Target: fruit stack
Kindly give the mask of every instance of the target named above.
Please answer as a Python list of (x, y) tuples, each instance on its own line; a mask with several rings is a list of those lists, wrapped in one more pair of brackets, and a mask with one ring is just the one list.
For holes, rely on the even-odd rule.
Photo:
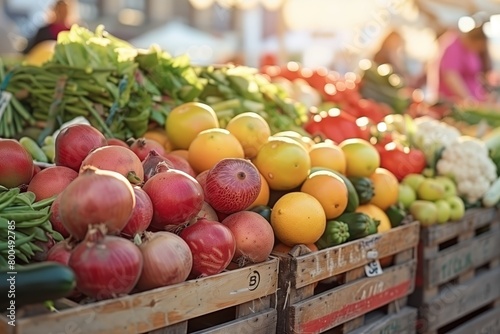
[(456, 185), (450, 178), (445, 176), (427, 177), (421, 174), (408, 174), (402, 181), (399, 187), (399, 199), (402, 204), (412, 215), (416, 219), (420, 221), (422, 225), (432, 225), (438, 223), (442, 224), (447, 222), (460, 220), (465, 215), (465, 206), (463, 201), (457, 194)]

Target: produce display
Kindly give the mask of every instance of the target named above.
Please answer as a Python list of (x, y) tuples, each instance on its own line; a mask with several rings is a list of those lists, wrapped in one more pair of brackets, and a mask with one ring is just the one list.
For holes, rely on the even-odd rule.
[(305, 120), (306, 110), (303, 105), (289, 99), (281, 89), (258, 74), (256, 69), (238, 66), (203, 67), (191, 65), (187, 56), (173, 57), (153, 44), (148, 50), (139, 49), (109, 34), (99, 25), (94, 33), (75, 24), (70, 31), (59, 34), (58, 39), (52, 59), (39, 66), (24, 64), (7, 65), (0, 63), (0, 88), (7, 101), (0, 129), (0, 136), (6, 138), (28, 135), (37, 139), (40, 144), (62, 124), (80, 116), (87, 118), (91, 124), (109, 138), (125, 139), (142, 137), (152, 122), (162, 127), (171, 109), (185, 102), (198, 101), (212, 106), (223, 124), (235, 115), (247, 111), (257, 112), (267, 119), (273, 132), (291, 129), (302, 131), (300, 126)]
[[(155, 46), (141, 51), (98, 28), (94, 33), (77, 26), (59, 36), (53, 59), (40, 66), (19, 65), (0, 69), (3, 90), (10, 93), (0, 128), (0, 267), (16, 266), (26, 277), (26, 284), (52, 276), (61, 289), (46, 288), (42, 301), (65, 297), (82, 304), (128, 295), (219, 274), (225, 271), (267, 261), (272, 253), (285, 254), (300, 244), (315, 252), (387, 231), (415, 218), (424, 228), (436, 224), (452, 224), (463, 217), (469, 207), (494, 207), (500, 200), (500, 132), (491, 131), (484, 138), (470, 137), (443, 120), (427, 116), (415, 117), (406, 112), (412, 103), (387, 91), (384, 103), (362, 95), (382, 78), (367, 70), (364, 81), (353, 73), (341, 78), (338, 74), (291, 65), (258, 70), (234, 65), (201, 67), (192, 66), (186, 57), (173, 58)], [(23, 304), (40, 303), (40, 297), (24, 295)]]

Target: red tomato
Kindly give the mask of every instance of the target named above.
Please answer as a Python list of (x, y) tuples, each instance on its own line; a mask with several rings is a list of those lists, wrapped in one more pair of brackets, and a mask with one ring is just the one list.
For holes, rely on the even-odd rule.
[(381, 167), (391, 171), (397, 178), (400, 182), (407, 174), (414, 173), (420, 174), (425, 169), (426, 165), (425, 156), (422, 151), (415, 149), (408, 149), (397, 146), (391, 143), (386, 145), (383, 150), (379, 150), (381, 161)]
[(332, 140), (337, 143), (339, 143), (348, 138), (362, 138), (368, 140), (369, 138), (369, 131), (363, 131), (356, 123), (356, 118), (340, 110), (338, 114), (331, 113), (320, 116), (320, 114), (312, 115), (310, 121), (304, 125), (305, 130), (313, 136), (318, 135)]

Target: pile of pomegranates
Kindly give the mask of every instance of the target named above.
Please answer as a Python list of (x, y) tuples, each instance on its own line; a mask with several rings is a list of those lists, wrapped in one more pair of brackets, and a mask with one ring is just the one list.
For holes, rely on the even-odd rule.
[(266, 261), (271, 253), (274, 242), (273, 230), (267, 220), (255, 212), (246, 211), (259, 195), (261, 184), (259, 172), (249, 160), (233, 158), (223, 159), (209, 170), (196, 175), (185, 158), (167, 153), (158, 143), (150, 139), (138, 139), (127, 142), (114, 143), (90, 125), (78, 124), (64, 128), (56, 138), (55, 151), (55, 166), (44, 168), (35, 175), (33, 161), (21, 145), (14, 140), (0, 140), (0, 153), (8, 152), (8, 157), (0, 159), (0, 184), (9, 187), (25, 186), (36, 195), (37, 200), (54, 196), (50, 219), (54, 229), (64, 236), (65, 240), (49, 247), (46, 259), (66, 264), (74, 271), (78, 282), (75, 294), (99, 300), (170, 285), (193, 279), (217, 274), (227, 269), (232, 261), (240, 266)]

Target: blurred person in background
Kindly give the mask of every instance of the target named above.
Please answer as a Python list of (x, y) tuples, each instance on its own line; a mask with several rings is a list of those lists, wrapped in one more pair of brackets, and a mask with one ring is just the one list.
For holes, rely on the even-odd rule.
[(429, 67), (428, 80), (428, 87), (433, 99), (440, 101), (448, 101), (454, 103), (479, 103), (491, 101), (491, 97), (486, 88), (486, 77), (492, 68), (492, 63), (488, 49), (488, 40), (483, 28), (483, 22), (476, 19), (474, 22), (474, 27), (470, 29), (453, 29), (446, 32), (438, 38), (439, 48), (439, 52), (433, 66)]
[(70, 29), (69, 16), (70, 9), (68, 1), (62, 0), (57, 0), (53, 5), (50, 12), (50, 18), (48, 23), (40, 27), (33, 37), (29, 39), (26, 47), (23, 51), (23, 54), (29, 54), (35, 47), (44, 42), (49, 41), (57, 41), (57, 35), (62, 31), (66, 31)]
[(399, 75), (404, 81), (406, 86), (416, 88), (423, 85), (425, 74), (413, 75), (408, 71), (407, 56), (405, 52), (405, 41), (402, 35), (395, 29), (391, 29), (382, 40), (378, 49), (374, 54), (372, 61), (379, 65), (384, 64), (390, 64), (394, 73)]

